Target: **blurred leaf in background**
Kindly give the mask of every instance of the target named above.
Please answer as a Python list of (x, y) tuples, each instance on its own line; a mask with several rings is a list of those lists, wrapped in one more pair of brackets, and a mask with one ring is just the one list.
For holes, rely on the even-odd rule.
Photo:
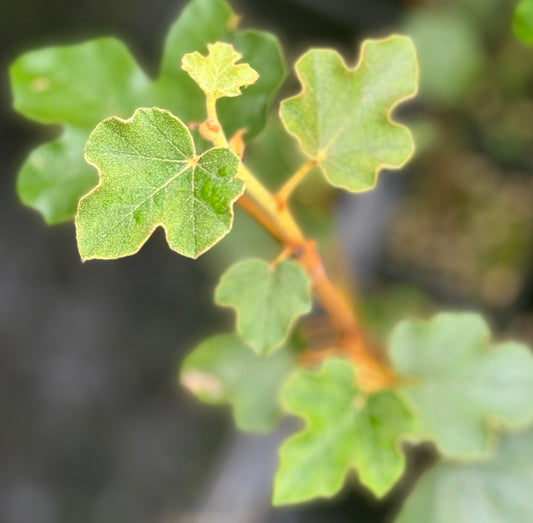
[(515, 9), (513, 21), (513, 30), (516, 37), (526, 44), (533, 45), (533, 0), (521, 0), (517, 5)]

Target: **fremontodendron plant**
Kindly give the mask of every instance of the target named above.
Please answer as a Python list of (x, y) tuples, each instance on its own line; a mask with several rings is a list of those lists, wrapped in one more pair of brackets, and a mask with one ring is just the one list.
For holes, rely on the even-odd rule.
[[(237, 18), (224, 0), (192, 0), (169, 31), (158, 77), (148, 78), (121, 42), (111, 38), (29, 52), (15, 61), (10, 70), (15, 109), (35, 121), (63, 125), (62, 136), (33, 150), (20, 170), (18, 189), (22, 201), (40, 211), (49, 224), (75, 218), (78, 247), (82, 259), (112, 259), (136, 253), (159, 225), (164, 228), (170, 249), (195, 259), (231, 232), (235, 205), (240, 206), (280, 243), (280, 252), (273, 260), (241, 259), (223, 274), (215, 291), (216, 304), (235, 309), (236, 333), (217, 335), (201, 342), (183, 362), (179, 380), (205, 403), (231, 403), (237, 427), (247, 431), (271, 430), (283, 412), (303, 419), (304, 427), (281, 446), (279, 468), (275, 476), (272, 501), (276, 505), (297, 503), (338, 493), (348, 472), (354, 468), (361, 483), (378, 497), (385, 495), (401, 477), (406, 465), (402, 442), (433, 442), (442, 459), (418, 482), (397, 518), (401, 523), (533, 521), (533, 431), (526, 426), (533, 418), (533, 360), (528, 347), (515, 342), (493, 343), (486, 322), (475, 313), (440, 313), (428, 321), (403, 320), (394, 328), (384, 351), (376, 350), (349, 301), (329, 279), (314, 241), (305, 236), (290, 207), (291, 194), (315, 167), (332, 186), (355, 193), (373, 189), (380, 169), (400, 169), (414, 152), (410, 130), (391, 119), (394, 108), (417, 93), (417, 57), (411, 39), (397, 35), (363, 42), (356, 66), (350, 66), (332, 49), (314, 49), (305, 53), (294, 65), (302, 91), (281, 102), (279, 114), (288, 140), (295, 138), (306, 160), (275, 192), (246, 165), (246, 147), (266, 125), (268, 108), (285, 75), (282, 53), (275, 36), (262, 32), (237, 30)], [(333, 344), (310, 355), (292, 335), (301, 317), (311, 311), (313, 299), (329, 317), (336, 334)]]

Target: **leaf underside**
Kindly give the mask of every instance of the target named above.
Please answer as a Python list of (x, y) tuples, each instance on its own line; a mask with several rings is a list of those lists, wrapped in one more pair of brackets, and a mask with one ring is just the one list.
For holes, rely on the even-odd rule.
[(331, 184), (355, 192), (368, 190), (375, 185), (378, 172), (384, 168), (401, 168), (414, 152), (412, 137), (406, 128), (392, 122), (389, 115), (396, 105), (416, 94), (418, 73), (415, 49), (409, 38), (395, 35), (383, 40), (368, 40), (363, 43), (360, 60), (355, 69), (348, 69), (338, 53), (328, 49), (310, 50), (296, 62), (296, 71), (302, 86), (302, 93), (282, 102), (280, 114), (286, 129), (297, 138), (303, 151), (318, 164)]

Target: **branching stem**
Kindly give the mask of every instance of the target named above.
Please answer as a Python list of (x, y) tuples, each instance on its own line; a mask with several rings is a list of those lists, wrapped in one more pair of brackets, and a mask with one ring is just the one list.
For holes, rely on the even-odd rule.
[(278, 192), (276, 196), (281, 205), (285, 205), (288, 203), (289, 199), (293, 192), (297, 187), (303, 180), (308, 173), (317, 165), (316, 160), (310, 159), (301, 166), (287, 181), (281, 188)]
[[(293, 258), (299, 262), (305, 269), (312, 282), (314, 291), (319, 302), (330, 318), (339, 335), (339, 355), (344, 355), (352, 359), (359, 369), (359, 382), (366, 390), (378, 390), (395, 384), (395, 377), (388, 365), (369, 346), (365, 338), (363, 330), (353, 310), (342, 294), (329, 279), (325, 267), (316, 247), (316, 243), (307, 239), (300, 230), (287, 207), (281, 209), (277, 206), (275, 196), (268, 192), (247, 169), (243, 168), (246, 173), (247, 193), (238, 200), (239, 205), (244, 209), (264, 228), (287, 249), (291, 252)], [(253, 192), (258, 187), (262, 187), (258, 193)]]
[[(369, 345), (355, 313), (341, 292), (336, 288), (327, 275), (325, 267), (316, 247), (316, 243), (306, 238), (294, 218), (286, 202), (293, 190), (316, 164), (315, 160), (309, 160), (286, 183), (277, 194), (270, 193), (242, 162), (238, 176), (246, 184), (246, 192), (237, 202), (245, 210), (264, 228), (303, 266), (311, 280), (315, 294), (339, 335), (339, 354), (351, 358), (357, 366), (359, 385), (368, 390), (377, 390), (389, 387), (395, 383), (395, 377), (389, 366)], [(216, 100), (208, 96), (207, 101), (208, 118), (220, 125), (216, 112)], [(218, 146), (229, 146), (221, 127), (213, 142)]]

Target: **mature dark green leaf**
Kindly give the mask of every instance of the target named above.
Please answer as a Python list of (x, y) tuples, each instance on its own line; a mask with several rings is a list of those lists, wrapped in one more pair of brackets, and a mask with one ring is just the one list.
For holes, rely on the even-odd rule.
[(533, 429), (522, 433), (504, 435), (494, 456), (488, 461), (472, 464), (456, 462), (444, 462), (427, 471), (416, 485), (397, 518), (395, 523), (470, 523), (474, 522), (491, 523), (530, 523), (533, 519), (533, 498), (531, 494), (533, 483)]
[(273, 500), (274, 505), (304, 502), (318, 496), (329, 497), (339, 491), (349, 470), (353, 468), (357, 469), (359, 480), (378, 496), (384, 495), (400, 477), (405, 467), (405, 459), (399, 447), (399, 438), (411, 430), (413, 423), (412, 415), (394, 392), (388, 391), (367, 395), (358, 389), (355, 382), (355, 369), (345, 360), (327, 360), (319, 372), (297, 371), (291, 376), (282, 391), (283, 406), (289, 412), (304, 419), (306, 423), (305, 429), (288, 439), (280, 449), (280, 467), (275, 478)]
[(513, 425), (525, 423), (533, 419), (533, 358), (528, 347), (518, 343), (508, 342), (490, 346), (490, 329), (479, 315), (468, 313), (440, 313), (429, 322), (419, 321), (404, 321), (397, 326), (391, 336), (389, 348), (393, 365), (407, 379), (403, 394), (419, 420), (418, 439), (433, 439), (444, 456), (463, 458), (479, 457), (488, 454), (494, 436), (490, 426), (498, 421)]
[(289, 346), (266, 357), (258, 357), (234, 334), (215, 336), (204, 341), (199, 345), (186, 357), (181, 370), (180, 379), (184, 386), (206, 403), (218, 404), (227, 403), (232, 406), (236, 425), (242, 430), (258, 432), (271, 430), (280, 417), (281, 411), (278, 401), (278, 391), (281, 384), (295, 364), (295, 353)]
[(264, 354), (281, 346), (289, 335), (292, 326), (299, 316), (310, 311), (311, 307), (310, 289), (311, 283), (305, 272), (300, 265), (292, 261), (285, 261), (272, 265), (260, 259), (247, 259), (232, 266), (224, 273), (216, 289), (215, 298), (216, 303), (235, 308), (237, 315), (237, 329), (243, 340), (258, 354)]
[(266, 124), (268, 110), (273, 99), (284, 79), (286, 74), (282, 49), (276, 37), (268, 33), (255, 31), (242, 31), (231, 34), (228, 39), (243, 56), (243, 61), (250, 64), (259, 74), (259, 79), (252, 85), (245, 89), (242, 95), (236, 99), (228, 98), (221, 99), (217, 104), (219, 118), (228, 136), (233, 135), (238, 129), (246, 129), (245, 141), (252, 139), (263, 129)]
[(168, 111), (157, 109), (138, 109), (130, 120), (108, 119), (99, 124), (90, 137), (86, 149), (86, 159), (101, 172), (101, 184), (81, 200), (76, 220), (78, 247), (82, 259), (100, 258), (107, 259), (130, 255), (138, 251), (157, 226), (164, 226), (170, 247), (180, 254), (196, 258), (229, 232), (233, 219), (233, 203), (244, 190), (243, 182), (235, 178), (240, 162), (234, 153), (224, 148), (213, 148), (198, 157), (195, 153), (193, 140), (188, 128)]
[(415, 49), (410, 39), (402, 36), (392, 36), (383, 40), (368, 40), (363, 43), (360, 60), (355, 69), (348, 69), (338, 53), (330, 49), (310, 50), (296, 63), (296, 71), (302, 85), (302, 93), (281, 103), (281, 117), (287, 130), (298, 139), (303, 151), (311, 158), (317, 161), (330, 183), (354, 192), (367, 190), (375, 186), (377, 173), (384, 168), (401, 168), (412, 155), (414, 147), (411, 135), (407, 129), (391, 121), (390, 112), (400, 103), (416, 94), (418, 73)]

